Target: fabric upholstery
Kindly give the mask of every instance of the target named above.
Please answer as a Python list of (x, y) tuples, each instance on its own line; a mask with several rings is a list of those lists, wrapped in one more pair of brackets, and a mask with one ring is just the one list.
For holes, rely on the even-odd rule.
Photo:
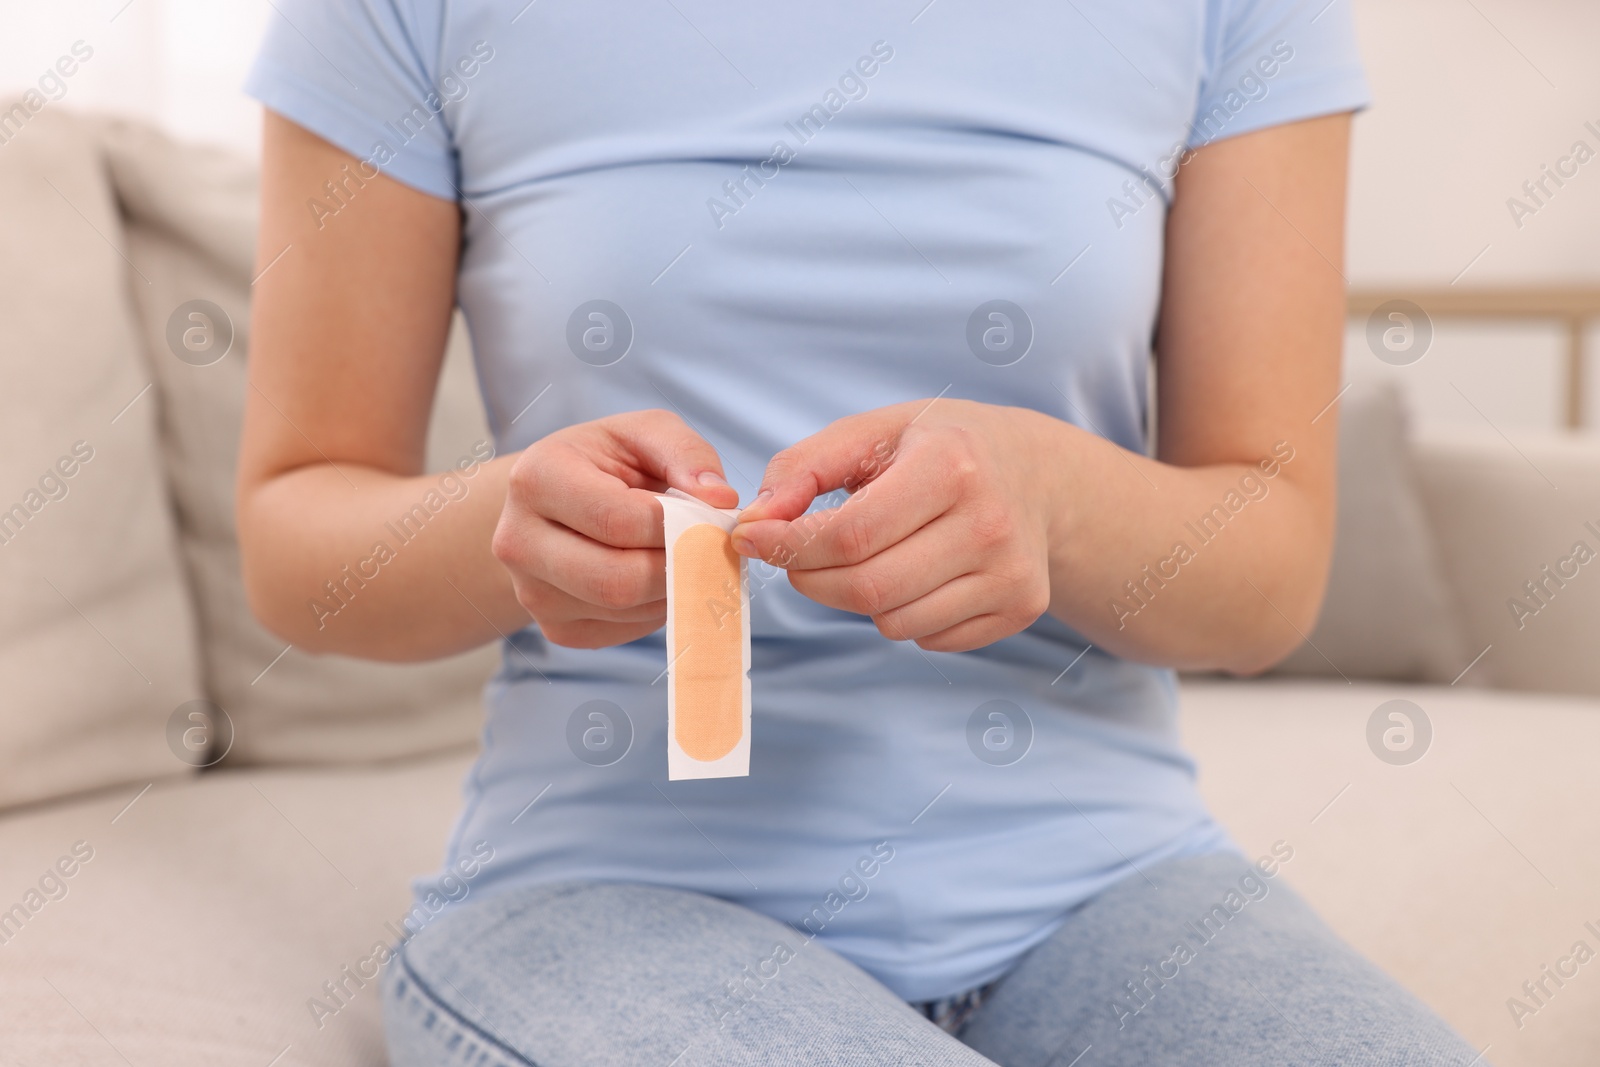
[[(338, 763), (409, 756), (473, 742), (480, 729), (481, 686), (498, 662), (492, 646), (433, 663), (398, 665), (306, 654), (269, 633), (250, 615), (242, 583), (235, 535), (233, 483), (246, 385), (257, 178), (252, 168), (229, 154), (177, 143), (138, 124), (106, 120), (99, 128), (108, 166), (129, 219), (129, 256), (152, 281), (134, 291), (144, 350), (161, 399), (161, 439), (186, 563), (203, 627), (201, 641), (206, 691), (228, 714), (237, 733), (228, 760), (240, 763)], [(458, 320), (430, 428), (429, 469), (441, 470), (471, 453), (473, 443), (488, 440), (464, 334)], [(231, 350), (217, 361), (200, 367), (177, 357), (168, 343), (168, 322), (182, 305), (200, 298), (221, 307), (234, 332)]]
[[(1202, 792), (1250, 856), (1283, 839), (1297, 850), (1283, 874), (1339, 933), (1442, 1014), (1497, 1067), (1576, 1067), (1592, 1063), (1600, 1043), (1600, 970), (1592, 960), (1537, 1010), (1517, 1023), (1506, 1003), (1546, 965), (1556, 966), (1579, 939), (1599, 953), (1600, 901), (1600, 818), (1600, 777), (1594, 774), (1594, 754), (1600, 750), (1600, 709), (1593, 700), (1477, 689), (1258, 679), (1251, 682), (1191, 682), (1183, 688), (1187, 741), (1200, 764)], [(1433, 734), (1420, 760), (1399, 766), (1378, 758), (1368, 742), (1369, 722), (1381, 704), (1396, 698), (1411, 700), (1427, 717)]]
[(148, 285), (124, 260), (126, 239), (95, 142), (85, 127), (52, 109), (38, 113), (0, 151), (0, 586), (0, 808), (190, 770), (166, 747), (166, 722), (178, 705), (201, 696), (194, 618), (182, 574), (173, 524), (160, 471), (156, 402), (137, 356), (137, 333), (127, 293)]
[(1600, 658), (1593, 649), (1600, 630), (1600, 439), (1518, 433), (1514, 444), (1488, 428), (1482, 433), (1439, 436), (1417, 442), (1416, 457), (1423, 496), (1470, 642), (1470, 656), (1486, 650), (1479, 667), (1505, 688), (1600, 695)]
[[(138, 785), (0, 820), (0, 1000), (7, 1006), (0, 1034), (0, 1062), (69, 1065), (125, 1062), (180, 1067), (267, 1067), (325, 1067), (379, 1067), (384, 1063), (376, 986), (345, 979), (341, 968), (358, 965), (409, 913), (408, 878), (437, 865), (467, 761), (458, 755), (387, 767), (207, 772), (182, 784), (160, 783), (141, 797)], [(50, 899), (20, 922), (4, 918), (81, 841), (93, 855), (62, 883), (66, 895)], [(334, 1001), (322, 983), (342, 981), (345, 991)], [(334, 1011), (312, 1010), (314, 996)]]
[[(363, 957), (408, 910), (407, 875), (433, 870), (457, 800), (466, 757), (442, 756), (389, 767), (234, 770), (158, 785), (119, 816), (138, 786), (0, 819), (0, 911), (13, 905), (78, 840), (89, 842), (96, 856), (67, 881), (68, 896), (45, 904), (0, 951), (0, 996), (8, 1005), (0, 1058), (21, 1063), (118, 1062), (102, 1040), (43, 980), (47, 978), (134, 1063), (262, 1067), (289, 1046), (278, 1067), (379, 1067), (383, 1062), (375, 988), (359, 987), (321, 1027), (306, 1001)], [(1338, 932), (1442, 1014), (1499, 1067), (1587, 1067), (1600, 1041), (1600, 988), (1585, 968), (1518, 1029), (1504, 1003), (1581, 938), (1600, 948), (1583, 923), (1600, 921), (1600, 854), (1574, 844), (1600, 839), (1600, 782), (1588, 766), (1600, 744), (1600, 719), (1593, 701), (1456, 688), (1277, 680), (1185, 683), (1186, 740), (1201, 761), (1202, 789), (1248, 855), (1264, 854), (1280, 839), (1295, 849), (1281, 873)], [(1425, 757), (1405, 767), (1384, 763), (1366, 747), (1366, 722), (1379, 703), (1398, 697), (1413, 700), (1430, 717), (1434, 736)]]

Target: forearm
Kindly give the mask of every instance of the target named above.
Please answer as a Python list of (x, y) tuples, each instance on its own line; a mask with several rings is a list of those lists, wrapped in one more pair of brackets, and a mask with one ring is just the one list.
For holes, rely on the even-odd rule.
[(279, 474), (248, 489), (239, 502), (239, 532), (246, 588), (256, 615), (274, 632), (302, 649), (393, 661), (424, 660), (463, 651), (525, 626), (529, 617), (514, 596), (509, 575), (491, 553), (492, 536), (504, 503), (511, 455), (440, 474), (405, 476), (346, 462), (312, 464)]
[(1332, 537), (1332, 500), (1314, 484), (1321, 469), (1308, 450), (1324, 446), (1321, 437), (1277, 442), (1251, 461), (1182, 468), (1135, 454), (1060, 421), (1042, 417), (1049, 455), (1072, 456), (1071, 467), (1060, 463), (1051, 490), (1054, 519), (1050, 541), (1051, 614), (1065, 621), (1097, 646), (1130, 659), (1189, 669), (1222, 669), (1245, 673), (1263, 669), (1290, 651), (1312, 627), (1323, 594)]

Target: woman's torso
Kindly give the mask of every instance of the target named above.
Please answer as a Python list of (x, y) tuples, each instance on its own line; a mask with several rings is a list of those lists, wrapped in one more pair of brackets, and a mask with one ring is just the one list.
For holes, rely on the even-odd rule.
[[(1269, 107), (1272, 78), (1194, 127), (1218, 32), (1218, 2), (1007, 4), (810, 5), (538, 3), (435, 2), (393, 22), (383, 48), (411, 66), (368, 98), (399, 101), (367, 159), (417, 186), (465, 199), (460, 291), (498, 449), (509, 452), (565, 425), (641, 408), (675, 409), (719, 450), (731, 480), (748, 499), (772, 453), (851, 413), (921, 397), (945, 396), (1039, 409), (1138, 451), (1146, 446), (1149, 353), (1160, 290), (1165, 185), (1182, 147), (1218, 135), (1245, 110)], [(480, 895), (536, 880), (621, 879), (688, 887), (736, 900), (822, 936), (910, 1000), (947, 995), (997, 977), (1070, 908), (1147, 861), (1226, 845), (1193, 790), (1193, 766), (1177, 744), (1172, 674), (1108, 657), (1047, 616), (1024, 633), (973, 653), (943, 655), (883, 639), (868, 619), (825, 608), (795, 593), (778, 569), (752, 566), (753, 746), (749, 778), (667, 782), (662, 635), (605, 651), (551, 647), (532, 628), (512, 638), (488, 696), (489, 724), (448, 858), (494, 852), (465, 883), (418, 882), (420, 900)], [(1280, 2), (1248, 48), (1287, 71), (1306, 20)]]

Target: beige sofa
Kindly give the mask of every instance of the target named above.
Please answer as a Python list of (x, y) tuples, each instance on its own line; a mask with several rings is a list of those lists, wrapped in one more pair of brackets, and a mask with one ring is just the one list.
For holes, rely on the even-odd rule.
[[(408, 880), (437, 862), (478, 730), (477, 690), (495, 663), (492, 650), (441, 663), (396, 668), (302, 655), (250, 621), (237, 583), (229, 492), (248, 341), (254, 177), (242, 163), (128, 125), (45, 110), (0, 151), (0, 835), (0, 1063), (279, 1066), (383, 1063), (376, 992), (364, 962), (409, 909)], [(1404, 447), (1362, 459), (1344, 472), (1348, 514), (1372, 521), (1342, 529), (1334, 596), (1293, 675), (1263, 680), (1185, 679), (1186, 730), (1217, 812), (1252, 853), (1282, 838), (1296, 850), (1285, 874), (1342, 933), (1455, 1023), (1495, 1064), (1576, 1067), (1600, 1062), (1600, 963), (1573, 963), (1575, 941), (1600, 949), (1600, 670), (1592, 650), (1600, 613), (1600, 576), (1583, 567), (1518, 631), (1504, 602), (1588, 534), (1581, 523), (1600, 518), (1600, 449), (1583, 443), (1519, 441), (1520, 454), (1495, 436)], [(469, 368), (455, 344), (436, 411), (430, 457), (442, 469), (484, 436)], [(1378, 705), (1402, 697), (1423, 709), (1432, 729), (1424, 757), (1403, 765), (1368, 729)], [(221, 706), (233, 731), (188, 715), (202, 699)], [(1557, 987), (1540, 968), (1577, 969)], [(1548, 992), (1532, 1002), (1522, 983), (1543, 981)], [(1535, 1010), (1512, 1017), (1511, 996)]]

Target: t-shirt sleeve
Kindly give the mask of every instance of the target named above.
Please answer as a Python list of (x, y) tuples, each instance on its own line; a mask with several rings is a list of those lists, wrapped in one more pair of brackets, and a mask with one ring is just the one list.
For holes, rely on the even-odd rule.
[(1312, 117), (1362, 109), (1371, 101), (1354, 32), (1351, 0), (1209, 0), (1204, 63), (1196, 112), (1191, 126), (1189, 147), (1194, 148), (1223, 138)]
[(424, 0), (274, 0), (262, 47), (247, 77), (244, 90), (264, 106), (410, 186), (440, 198), (458, 199), (458, 166), (445, 106), (435, 80), (442, 17), (441, 4)]

